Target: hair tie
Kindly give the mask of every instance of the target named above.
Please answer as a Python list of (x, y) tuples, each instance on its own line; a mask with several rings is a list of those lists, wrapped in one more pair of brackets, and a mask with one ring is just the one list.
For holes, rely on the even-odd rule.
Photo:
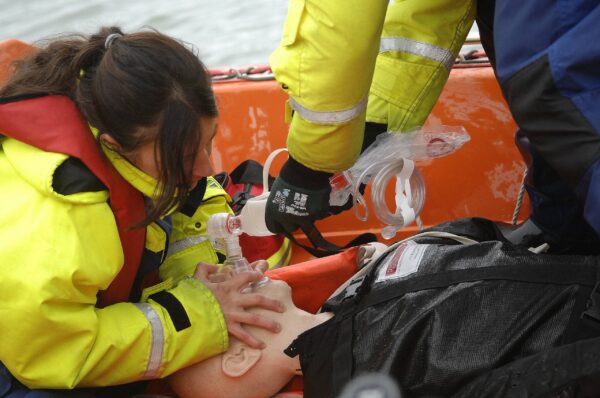
[(110, 34), (106, 37), (104, 45), (105, 49), (109, 49), (112, 45), (115, 40), (123, 36), (122, 34), (118, 33), (113, 33), (111, 34)]

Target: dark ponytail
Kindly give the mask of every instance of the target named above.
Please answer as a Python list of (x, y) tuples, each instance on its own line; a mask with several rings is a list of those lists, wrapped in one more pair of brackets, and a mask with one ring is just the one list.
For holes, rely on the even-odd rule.
[[(91, 36), (76, 35), (57, 39), (50, 42), (28, 59), (16, 65), (16, 73), (0, 91), (0, 96), (9, 96), (42, 93), (67, 95), (73, 99), (86, 119), (102, 133), (108, 133), (118, 142), (124, 155), (151, 141), (156, 141), (155, 158), (159, 167), (158, 196), (148, 210), (147, 217), (139, 226), (146, 225), (163, 215), (169, 209), (180, 205), (187, 196), (191, 171), (184, 161), (186, 157), (195, 156), (202, 134), (211, 133), (200, 131), (200, 118), (218, 116), (210, 79), (205, 67), (192, 51), (176, 40), (155, 31), (147, 31), (125, 34), (117, 27), (106, 27)], [(147, 131), (158, 131), (153, 136)]]
[(57, 94), (72, 96), (75, 90), (81, 71), (98, 65), (105, 51), (103, 37), (111, 33), (122, 33), (119, 28), (102, 28), (100, 32), (90, 37), (82, 35), (73, 35), (62, 37), (58, 37), (53, 40), (39, 43), (42, 48), (37, 51), (29, 58), (15, 63), (16, 72), (4, 87), (0, 88), (0, 96), (5, 97), (19, 95), (36, 94), (40, 93)]

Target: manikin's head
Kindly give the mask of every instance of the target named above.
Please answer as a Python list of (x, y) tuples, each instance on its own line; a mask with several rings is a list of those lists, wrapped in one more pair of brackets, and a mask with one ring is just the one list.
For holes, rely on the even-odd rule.
[(282, 314), (257, 308), (248, 311), (268, 317), (282, 324), (282, 330), (278, 333), (272, 333), (263, 328), (248, 327), (248, 331), (267, 345), (264, 349), (254, 349), (234, 338), (230, 338), (229, 349), (224, 353), (177, 372), (171, 376), (170, 383), (175, 392), (182, 398), (265, 398), (273, 396), (286, 385), (293, 376), (300, 373), (299, 358), (289, 358), (283, 351), (301, 333), (323, 322), (331, 317), (330, 313), (314, 315), (297, 308), (292, 301), (290, 288), (285, 282), (272, 280), (260, 289), (260, 293), (281, 301), (286, 309)]

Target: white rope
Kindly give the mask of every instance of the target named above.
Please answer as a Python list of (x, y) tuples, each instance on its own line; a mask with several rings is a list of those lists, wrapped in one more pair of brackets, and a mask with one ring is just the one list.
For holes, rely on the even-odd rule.
[(512, 218), (512, 225), (516, 225), (517, 223), (520, 212), (523, 202), (525, 190), (525, 180), (528, 174), (528, 171), (527, 166), (524, 171), (516, 203)]

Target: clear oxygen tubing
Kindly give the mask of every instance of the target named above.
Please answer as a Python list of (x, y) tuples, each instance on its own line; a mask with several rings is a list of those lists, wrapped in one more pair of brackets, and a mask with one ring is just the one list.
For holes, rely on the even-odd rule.
[[(421, 231), (423, 227), (419, 215), (423, 208), (426, 195), (424, 179), (412, 160), (403, 158), (394, 159), (387, 156), (372, 164), (363, 171), (358, 179), (359, 183), (355, 184), (353, 188), (354, 212), (359, 220), (364, 221), (368, 218), (368, 210), (365, 198), (360, 194), (359, 189), (361, 183), (367, 183), (371, 179), (371, 199), (377, 218), (386, 225), (382, 230), (382, 237), (389, 239), (393, 238), (398, 230), (416, 221)], [(274, 151), (268, 156), (263, 169), (263, 194), (249, 200), (242, 211), (242, 216), (245, 208), (254, 215), (253, 219), (259, 218), (264, 219), (264, 211), (269, 194), (268, 187), (268, 178), (271, 165), (276, 156), (283, 152), (287, 152), (287, 148), (281, 148)], [(396, 212), (390, 212), (385, 200), (386, 188), (393, 176), (396, 176), (395, 197)], [(252, 225), (259, 225), (257, 221)], [(353, 181), (349, 177), (347, 181)], [(248, 233), (244, 227), (244, 232)]]
[[(354, 212), (359, 220), (364, 221), (368, 218), (368, 209), (364, 198), (359, 190), (361, 184), (365, 184), (371, 180), (371, 200), (377, 218), (386, 225), (381, 231), (383, 239), (392, 239), (398, 231), (416, 220), (421, 231), (422, 227), (419, 217), (424, 205), (426, 194), (425, 184), (422, 176), (412, 160), (403, 158), (391, 160), (385, 157), (380, 162), (376, 162), (367, 167), (360, 175), (353, 187)], [(390, 211), (385, 199), (386, 188), (393, 177), (395, 177), (395, 204), (396, 208), (395, 212)]]
[[(422, 231), (423, 225), (419, 217), (425, 201), (425, 184), (422, 176), (413, 161), (428, 160), (449, 155), (457, 150), (471, 138), (462, 126), (439, 126), (437, 127), (418, 128), (405, 132), (387, 132), (378, 135), (376, 139), (359, 157), (352, 167), (329, 178), (332, 188), (329, 202), (333, 206), (343, 206), (352, 195), (354, 211), (358, 219), (364, 221), (369, 217), (365, 198), (360, 194), (360, 186), (371, 182), (371, 200), (376, 217), (384, 224), (381, 234), (386, 240), (394, 237), (397, 231), (415, 221)], [(385, 200), (385, 193), (388, 185), (395, 176), (395, 212), (390, 211)]]

